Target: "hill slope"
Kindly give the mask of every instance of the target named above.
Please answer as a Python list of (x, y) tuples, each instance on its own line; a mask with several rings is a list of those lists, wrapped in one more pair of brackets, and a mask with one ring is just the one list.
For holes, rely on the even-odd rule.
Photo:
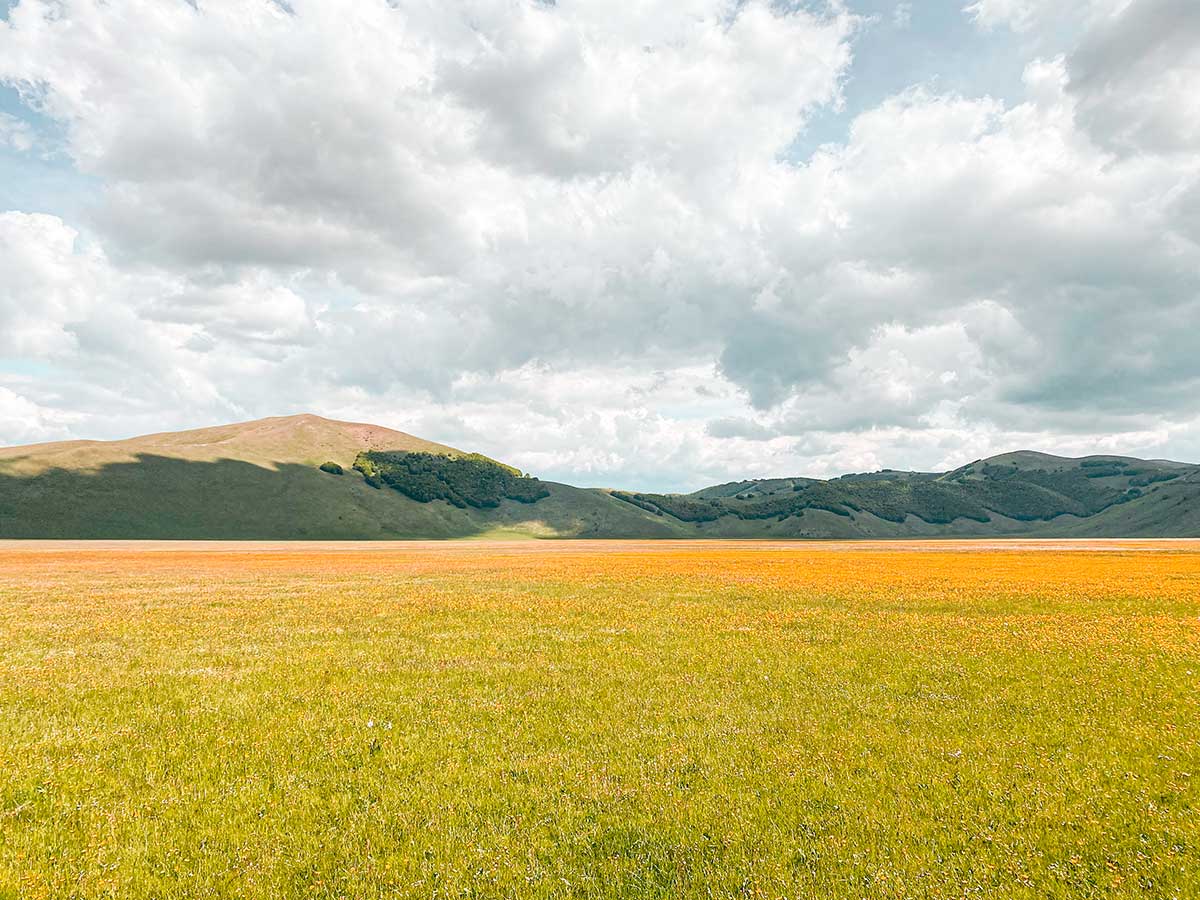
[(34, 474), (53, 468), (89, 470), (119, 462), (132, 462), (140, 456), (156, 456), (201, 462), (231, 459), (262, 465), (285, 463), (316, 465), (328, 460), (351, 467), (357, 454), (364, 450), (395, 450), (436, 453), (459, 453), (453, 448), (375, 425), (336, 421), (309, 414), (302, 414), (178, 432), (166, 432), (117, 441), (70, 441), (0, 449), (0, 465), (4, 471)]
[[(420, 502), (396, 490), (373, 488), (353, 467), (363, 453), (427, 454), (434, 457), (468, 457), (462, 451), (386, 428), (301, 415), (109, 442), (76, 441), (0, 449), (0, 538), (328, 539), (458, 538), (480, 536), (668, 536), (671, 529), (651, 515), (616, 502), (604, 494), (551, 483), (543, 485), (546, 496), (531, 504), (504, 499), (494, 508), (460, 508), (444, 501)], [(340, 477), (317, 468), (326, 462), (338, 463), (346, 472)]]
[(792, 478), (743, 481), (706, 488), (685, 496), (614, 492), (614, 497), (642, 509), (687, 524), (696, 536), (842, 537), (973, 536), (995, 535), (1184, 537), (1200, 535), (1200, 467), (1163, 460), (1145, 461), (1126, 457), (1100, 456), (1071, 459), (1022, 450), (979, 461), (946, 473), (887, 471), (847, 475), (831, 480)]
[(75, 441), (0, 449), (0, 538), (349, 539), (509, 537), (744, 538), (874, 538), (998, 536), (1159, 537), (1200, 535), (1200, 466), (1108, 456), (1069, 459), (1025, 451), (980, 460), (947, 473), (883, 471), (824, 480), (799, 477), (733, 482), (682, 495), (598, 491), (539, 481), (491, 459), (378, 426), (301, 415), (109, 442)]

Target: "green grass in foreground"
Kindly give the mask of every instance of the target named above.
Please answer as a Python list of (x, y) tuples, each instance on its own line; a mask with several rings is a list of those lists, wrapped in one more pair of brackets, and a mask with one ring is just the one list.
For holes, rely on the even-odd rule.
[(1120, 553), (864, 550), (640, 547), (624, 552), (533, 546), (526, 549), (460, 546), (365, 553), (0, 553), (0, 898), (583, 897), (1200, 897), (1200, 554), (1193, 549)]

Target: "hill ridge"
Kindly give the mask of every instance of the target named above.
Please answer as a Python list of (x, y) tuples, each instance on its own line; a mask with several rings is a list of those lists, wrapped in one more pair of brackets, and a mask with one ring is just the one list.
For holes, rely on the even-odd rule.
[[(196, 461), (210, 461), (223, 458), (257, 463), (310, 462), (318, 464), (328, 459), (346, 466), (352, 465), (356, 454), (363, 450), (398, 450), (460, 455), (461, 450), (386, 427), (365, 423), (336, 420), (309, 413), (300, 413), (176, 431), (163, 431), (112, 440), (73, 440), (0, 448), (0, 464), (28, 457), (41, 457), (43, 470), (53, 464), (62, 464), (70, 468), (86, 468), (92, 460), (109, 461), (108, 453), (121, 453), (127, 459), (146, 453), (165, 452)], [(25, 474), (32, 474), (37, 465), (30, 460), (24, 467)]]
[(1152, 537), (1200, 535), (1200, 465), (1106, 454), (1070, 458), (1025, 450), (999, 454), (944, 472), (885, 470), (820, 479), (801, 476), (734, 481), (682, 495), (584, 489), (527, 478), (496, 460), (389, 428), (301, 413), (107, 441), (60, 441), (0, 449), (0, 537), (300, 539), (445, 538), (449, 537), (832, 538), (1051, 536)]

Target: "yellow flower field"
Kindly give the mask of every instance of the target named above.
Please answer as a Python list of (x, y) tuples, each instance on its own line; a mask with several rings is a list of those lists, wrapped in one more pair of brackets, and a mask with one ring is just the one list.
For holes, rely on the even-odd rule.
[(0, 545), (0, 898), (350, 897), (1189, 898), (1200, 896), (1200, 542), (853, 544), (685, 543), (496, 543), (343, 545)]

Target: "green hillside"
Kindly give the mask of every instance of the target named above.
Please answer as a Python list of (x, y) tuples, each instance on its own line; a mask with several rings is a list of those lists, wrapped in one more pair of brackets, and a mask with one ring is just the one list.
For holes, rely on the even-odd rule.
[[(371, 458), (377, 462), (407, 457), (480, 462), (484, 458), (388, 429), (303, 415), (112, 442), (71, 442), (0, 449), (0, 538), (283, 540), (290, 539), (435, 539), (497, 536), (514, 537), (670, 536), (673, 530), (653, 516), (616, 502), (601, 493), (540, 481), (536, 503), (499, 496), (494, 503), (456, 504), (445, 499), (418, 500), (407, 494), (396, 477), (378, 490), (353, 466)], [(320, 469), (324, 463), (335, 463), (342, 476)]]
[(301, 415), (111, 442), (79, 441), (0, 449), (0, 537), (108, 539), (428, 539), (490, 537), (595, 538), (872, 538), (1004, 536), (1159, 537), (1200, 535), (1200, 466), (1109, 456), (1068, 459), (1030, 452), (1004, 454), (944, 473), (880, 471), (825, 480), (797, 477), (731, 482), (684, 495), (588, 490), (543, 481), (490, 458), (380, 427)]
[(1200, 467), (1172, 462), (1105, 456), (1071, 459), (1020, 451), (978, 461), (947, 473), (886, 471), (819, 480), (800, 478), (736, 482), (682, 495), (613, 492), (614, 497), (647, 512), (689, 525), (700, 536), (746, 536), (759, 533), (779, 537), (868, 537), (1009, 535), (1102, 536), (1194, 536), (1200, 533)]

